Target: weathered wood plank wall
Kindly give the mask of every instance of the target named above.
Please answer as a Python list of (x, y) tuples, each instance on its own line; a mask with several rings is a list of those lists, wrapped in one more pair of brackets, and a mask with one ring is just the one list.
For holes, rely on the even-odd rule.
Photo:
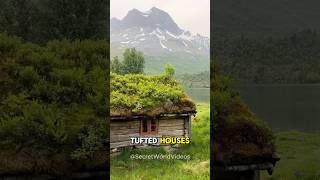
[[(117, 120), (111, 121), (110, 126), (110, 144), (111, 148), (116, 148), (129, 146), (133, 145), (131, 143), (130, 137), (140, 137), (140, 119), (135, 119), (137, 120)], [(161, 117), (159, 120), (159, 124), (158, 135), (153, 135), (153, 137), (171, 136), (178, 137), (187, 137), (189, 136), (189, 132), (190, 124), (189, 117)]]

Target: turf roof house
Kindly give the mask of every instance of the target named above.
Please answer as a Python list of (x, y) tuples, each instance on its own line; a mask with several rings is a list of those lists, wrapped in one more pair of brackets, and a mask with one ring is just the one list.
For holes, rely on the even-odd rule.
[(112, 150), (124, 147), (134, 146), (131, 142), (131, 137), (160, 137), (164, 136), (185, 137), (191, 137), (191, 118), (196, 112), (195, 105), (183, 91), (178, 83), (169, 77), (161, 75), (122, 75), (111, 74), (111, 104), (110, 139), (110, 146)]
[[(277, 155), (273, 138), (273, 134), (270, 128), (262, 121), (257, 118), (255, 114), (253, 114), (247, 106), (241, 102), (235, 101), (230, 104), (227, 108), (223, 110), (224, 115), (221, 115), (219, 119), (217, 118), (215, 122), (226, 120), (222, 124), (216, 123), (218, 127), (216, 131), (218, 131), (214, 137), (213, 147), (211, 151), (211, 155), (213, 162), (212, 171), (216, 178), (220, 180), (260, 180), (260, 172), (266, 170), (271, 175), (273, 172), (277, 162), (281, 158)], [(216, 111), (216, 113), (222, 113), (217, 111)]]

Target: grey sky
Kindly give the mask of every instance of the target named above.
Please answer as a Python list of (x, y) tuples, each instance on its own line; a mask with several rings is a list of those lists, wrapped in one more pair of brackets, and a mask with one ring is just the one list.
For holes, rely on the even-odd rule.
[(209, 37), (210, 33), (210, 0), (111, 0), (110, 4), (111, 4), (110, 14), (111, 18), (114, 17), (121, 19), (126, 15), (129, 10), (135, 8), (143, 12), (148, 10), (153, 7), (156, 7), (165, 11), (169, 13), (181, 29), (189, 30), (194, 33), (198, 33)]

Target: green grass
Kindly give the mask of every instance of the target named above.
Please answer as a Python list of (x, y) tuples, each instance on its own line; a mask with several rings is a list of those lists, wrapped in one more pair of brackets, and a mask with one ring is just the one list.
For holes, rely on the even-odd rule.
[(277, 164), (272, 176), (267, 175), (267, 173), (263, 174), (262, 179), (267, 180), (267, 179), (280, 180), (320, 180), (320, 133), (305, 133), (294, 131), (289, 132), (284, 132), (276, 134), (276, 147), (281, 159)]
[[(118, 180), (118, 179), (127, 180), (127, 179), (134, 180), (148, 180), (157, 179), (162, 180), (173, 179), (177, 180), (194, 179), (201, 180), (210, 178), (210, 112), (210, 108), (208, 104), (197, 104), (197, 115), (192, 122), (192, 132), (191, 143), (175, 150), (167, 150), (163, 148), (133, 149), (125, 151), (118, 155), (111, 158), (111, 179)], [(168, 154), (182, 154), (191, 156), (191, 160), (131, 160), (129, 155), (136, 154), (157, 154), (155, 153)]]

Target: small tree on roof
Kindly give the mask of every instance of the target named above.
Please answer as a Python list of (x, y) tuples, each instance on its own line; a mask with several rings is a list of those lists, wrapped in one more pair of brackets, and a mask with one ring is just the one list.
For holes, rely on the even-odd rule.
[(168, 77), (173, 78), (176, 72), (176, 71), (173, 65), (169, 64), (166, 64), (164, 69), (163, 74)]

